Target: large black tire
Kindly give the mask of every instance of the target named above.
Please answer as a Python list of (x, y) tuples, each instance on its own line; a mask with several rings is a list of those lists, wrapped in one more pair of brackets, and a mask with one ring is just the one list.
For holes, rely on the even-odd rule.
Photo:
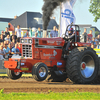
[[(98, 57), (96, 53), (92, 48), (88, 47), (76, 47), (78, 48), (74, 48), (71, 52), (71, 53), (68, 57), (66, 65), (66, 69), (69, 79), (74, 82), (80, 84), (78, 83), (82, 84), (86, 84), (94, 82), (97, 78), (98, 74), (99, 66), (99, 61)], [(86, 72), (87, 70), (88, 72), (88, 73)], [(85, 65), (85, 67), (83, 66)], [(92, 67), (92, 71), (91, 69)], [(84, 62), (84, 65), (83, 64)]]
[(32, 69), (32, 75), (34, 79), (38, 81), (42, 81), (46, 79), (48, 74), (48, 67), (44, 64), (45, 63), (39, 62), (35, 64)]
[(97, 78), (93, 83), (94, 84), (100, 84), (100, 76), (99, 74)]
[(99, 61), (99, 71), (97, 79), (92, 83), (96, 84), (100, 84), (100, 58)]
[(12, 70), (7, 69), (7, 73), (8, 77), (14, 80), (15, 80), (19, 79), (22, 75), (22, 72), (20, 72), (16, 73)]
[(61, 82), (66, 81), (67, 77), (68, 79), (67, 74), (64, 74), (60, 76), (56, 75), (54, 71), (50, 71), (50, 76), (49, 74), (46, 80), (46, 81), (51, 82)]

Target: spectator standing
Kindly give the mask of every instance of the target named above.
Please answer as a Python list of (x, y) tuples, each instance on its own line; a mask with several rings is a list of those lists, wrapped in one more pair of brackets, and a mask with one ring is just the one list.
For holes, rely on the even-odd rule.
[(16, 43), (20, 43), (20, 38), (17, 38), (16, 41)]
[[(10, 50), (10, 49), (5, 43), (3, 50), (7, 55), (8, 56), (9, 56)], [(9, 43), (9, 45), (10, 45), (10, 44)]]
[(95, 49), (96, 47), (96, 45), (95, 38), (92, 38), (92, 42), (91, 42), (94, 46)]
[(3, 30), (2, 32), (1, 30), (1, 34), (3, 35), (3, 41), (5, 37), (6, 37)]
[(99, 45), (99, 42), (97, 38), (95, 38), (96, 45)]
[(4, 45), (7, 44), (7, 41), (4, 41)]
[(8, 32), (8, 28), (6, 26), (5, 30), (5, 34), (6, 38), (8, 34), (10, 37), (10, 33)]
[(2, 41), (0, 45), (2, 45), (3, 47), (4, 43)]
[(15, 47), (13, 49), (12, 47), (11, 54), (15, 55), (19, 55), (20, 53), (19, 49), (17, 48), (18, 46), (18, 44), (15, 44)]
[(35, 32), (36, 34), (37, 30), (36, 28), (32, 28), (32, 32), (31, 37), (35, 37)]
[(21, 44), (19, 42), (17, 48), (19, 49), (20, 55), (22, 53), (21, 48)]
[(29, 31), (27, 31), (25, 35), (24, 34), (23, 38), (28, 37), (29, 37)]
[(5, 41), (9, 40), (7, 41), (11, 42), (9, 34), (5, 37)]
[(88, 29), (84, 28), (84, 33), (83, 31), (82, 36), (84, 37), (84, 41), (86, 44), (87, 38), (87, 30)]
[(14, 38), (12, 41), (12, 43), (14, 43), (15, 45), (16, 42)]
[(56, 30), (56, 26), (54, 26), (52, 31), (50, 32), (50, 36), (51, 38), (56, 37), (58, 37), (58, 32)]
[(6, 42), (7, 46), (10, 42), (8, 39)]
[(38, 37), (38, 33), (36, 32), (35, 32), (35, 36), (33, 37)]
[(19, 24), (16, 29), (15, 33), (17, 37), (17, 38), (21, 38), (21, 29)]
[(4, 42), (4, 39), (2, 33), (0, 36), (0, 42)]
[(92, 42), (89, 38), (87, 42), (87, 43), (91, 43)]
[(99, 36), (98, 34), (97, 39), (100, 43), (100, 35)]
[(6, 55), (5, 51), (3, 51), (3, 47), (4, 46), (0, 45), (0, 60), (3, 60), (5, 55)]
[(59, 30), (57, 29), (59, 28), (56, 28), (57, 36), (58, 37)]
[(32, 30), (30, 26), (29, 28), (29, 34), (31, 38), (32, 36)]
[(11, 43), (11, 48), (14, 48), (15, 46), (15, 45), (12, 41)]
[(35, 34), (33, 37), (37, 37), (38, 39), (38, 33), (36, 31)]
[(17, 36), (16, 36), (14, 31), (13, 31), (11, 36), (10, 37), (11, 42), (13, 38), (14, 39), (16, 40), (17, 38)]
[(37, 31), (38, 35), (39, 38), (43, 37), (42, 36), (41, 28), (39, 27)]
[[(11, 38), (10, 36), (11, 43), (13, 40), (14, 39), (16, 38), (14, 37), (13, 35)], [(17, 40), (15, 40), (15, 41), (16, 41)]]
[(92, 40), (93, 34), (92, 36), (92, 31), (91, 29), (88, 35), (88, 41), (89, 39)]
[(11, 43), (8, 44), (9, 56), (7, 57), (11, 58), (12, 56), (11, 52), (12, 48)]
[(94, 48), (94, 46), (92, 42), (91, 44), (91, 48)]
[(11, 47), (14, 48), (16, 43), (15, 44), (15, 39), (13, 39), (11, 43)]

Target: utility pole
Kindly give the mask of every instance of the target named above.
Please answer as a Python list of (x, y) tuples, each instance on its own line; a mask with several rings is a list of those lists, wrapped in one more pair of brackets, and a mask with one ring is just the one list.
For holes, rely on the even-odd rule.
[(59, 24), (59, 36), (60, 38), (60, 34), (61, 28), (60, 30), (61, 22), (61, 1), (60, 3), (60, 13)]

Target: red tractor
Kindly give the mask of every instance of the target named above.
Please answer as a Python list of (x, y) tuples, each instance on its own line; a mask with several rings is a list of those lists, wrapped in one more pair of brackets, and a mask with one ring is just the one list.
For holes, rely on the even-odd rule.
[[(7, 73), (8, 77), (14, 80), (20, 78), (23, 72), (26, 73), (32, 73), (33, 78), (38, 81), (42, 81), (46, 79), (49, 73), (50, 78), (49, 76), (48, 80), (59, 82), (65, 81), (67, 77), (72, 81), (76, 83), (82, 83), (82, 84), (94, 82), (98, 75), (99, 65), (99, 63), (98, 56), (97, 56), (95, 51), (90, 47), (92, 45), (89, 43), (80, 43), (79, 25), (69, 25), (67, 28), (64, 38), (59, 37), (57, 38), (21, 38), (21, 43), (22, 53), (20, 57), (16, 56), (16, 57), (9, 58), (9, 60), (8, 61), (4, 61), (4, 65), (6, 69), (7, 67)], [(70, 27), (74, 27), (73, 30), (72, 29), (73, 34), (70, 34), (73, 36), (66, 35), (67, 32), (69, 35), (69, 28), (73, 28)]]

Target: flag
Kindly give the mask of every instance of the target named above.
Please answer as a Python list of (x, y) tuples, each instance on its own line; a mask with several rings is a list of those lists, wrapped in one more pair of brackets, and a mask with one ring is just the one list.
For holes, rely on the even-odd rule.
[(77, 0), (66, 0), (66, 2), (63, 2), (61, 5), (61, 12), (60, 25), (60, 37), (64, 36), (62, 35), (65, 34), (66, 29), (68, 25), (72, 23), (73, 22), (74, 24), (76, 19), (74, 14), (73, 11), (73, 7), (76, 1)]

